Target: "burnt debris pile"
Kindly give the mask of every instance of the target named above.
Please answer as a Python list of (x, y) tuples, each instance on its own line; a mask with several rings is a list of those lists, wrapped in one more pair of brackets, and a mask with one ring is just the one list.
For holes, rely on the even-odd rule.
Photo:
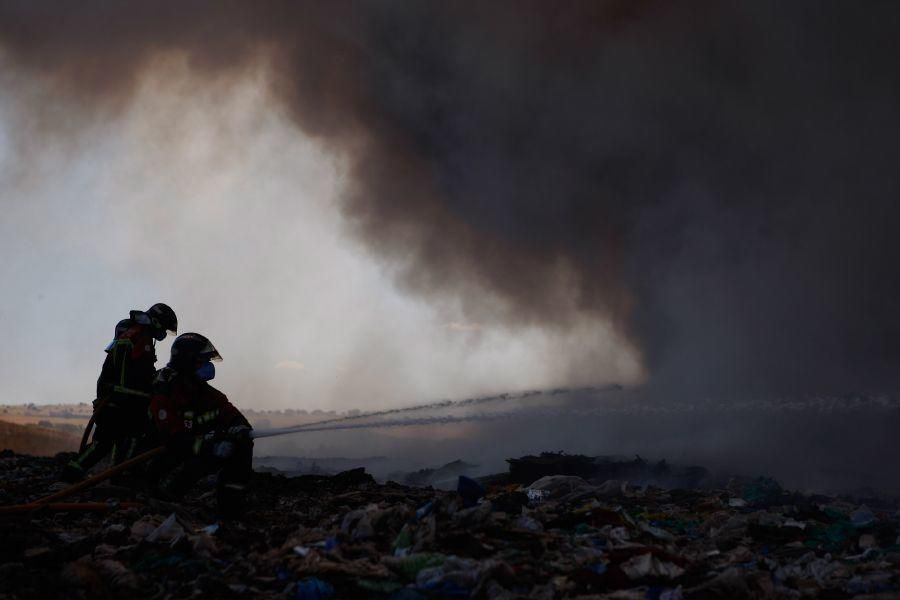
[[(703, 487), (666, 487), (637, 479), (687, 483), (700, 472), (637, 459), (624, 461), (552, 454), (510, 460), (510, 473), (476, 480), (460, 475), (458, 491), (377, 482), (361, 468), (334, 475), (284, 476), (272, 473), (254, 473), (252, 506), (241, 519), (217, 520), (212, 491), (200, 488), (182, 504), (164, 502), (109, 481), (67, 500), (66, 510), (44, 510), (10, 514), (0, 512), (0, 597), (151, 597), (394, 598), (563, 598), (615, 594), (615, 598), (791, 597), (810, 596), (847, 597), (900, 591), (900, 553), (897, 504), (883, 500), (867, 500), (790, 493), (768, 478), (717, 480), (707, 477)], [(7, 506), (31, 501), (58, 487), (55, 476), (68, 457), (38, 458), (5, 452), (0, 457), (0, 503)]]
[(542, 477), (552, 475), (571, 475), (599, 481), (620, 480), (639, 485), (651, 484), (671, 488), (693, 488), (715, 484), (712, 475), (707, 469), (698, 466), (676, 467), (669, 465), (664, 459), (653, 464), (638, 456), (631, 460), (612, 457), (591, 457), (583, 455), (545, 452), (537, 456), (528, 456), (507, 460), (509, 467), (508, 479), (512, 483), (529, 484)]

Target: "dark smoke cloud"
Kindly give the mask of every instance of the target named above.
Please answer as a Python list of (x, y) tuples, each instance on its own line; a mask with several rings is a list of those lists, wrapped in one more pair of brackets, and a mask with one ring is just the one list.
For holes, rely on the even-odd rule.
[(893, 2), (638, 2), (380, 3), (194, 2), (0, 2), (0, 46), (26, 76), (41, 78), (79, 110), (53, 120), (99, 118), (126, 105), (142, 74), (173, 55), (184, 55), (197, 73), (220, 80), (266, 65), (273, 91), (300, 129), (349, 157), (349, 179), (343, 207), (360, 237), (399, 268), (400, 282), (417, 293), (462, 299), (472, 319), (499, 319), (514, 325), (575, 328), (582, 317), (609, 319), (639, 346), (655, 385), (708, 392), (884, 388), (898, 385), (900, 319), (895, 299), (900, 288), (896, 158), (900, 149), (900, 72), (895, 65), (900, 49), (900, 6)]

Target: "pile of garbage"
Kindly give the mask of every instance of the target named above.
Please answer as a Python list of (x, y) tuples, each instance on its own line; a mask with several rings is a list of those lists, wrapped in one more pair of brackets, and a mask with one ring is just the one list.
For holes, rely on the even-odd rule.
[[(460, 476), (456, 492), (376, 482), (361, 468), (332, 476), (310, 475), (289, 478), (270, 473), (254, 474), (252, 506), (242, 520), (217, 520), (212, 489), (200, 489), (183, 503), (167, 503), (108, 482), (82, 493), (71, 502), (104, 502), (103, 510), (41, 511), (0, 515), (0, 598), (65, 597), (266, 597), (305, 600), (333, 598), (655, 598), (896, 597), (900, 592), (900, 546), (897, 504), (791, 493), (769, 478), (735, 480), (715, 489), (677, 489), (562, 474), (544, 475), (529, 483), (492, 483)], [(0, 453), (0, 505), (28, 502), (57, 488), (55, 476), (68, 456), (40, 458)]]

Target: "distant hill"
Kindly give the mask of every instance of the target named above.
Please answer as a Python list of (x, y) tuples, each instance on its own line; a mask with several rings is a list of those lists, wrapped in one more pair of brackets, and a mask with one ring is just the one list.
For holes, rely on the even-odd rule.
[(10, 449), (17, 453), (39, 456), (51, 456), (59, 452), (68, 451), (77, 451), (80, 441), (80, 437), (68, 432), (31, 425), (20, 425), (0, 420), (0, 449)]

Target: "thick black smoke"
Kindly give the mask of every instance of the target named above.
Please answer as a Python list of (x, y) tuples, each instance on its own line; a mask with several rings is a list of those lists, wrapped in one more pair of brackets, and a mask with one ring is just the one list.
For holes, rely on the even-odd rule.
[(125, 105), (143, 72), (182, 52), (196, 72), (214, 78), (235, 77), (266, 64), (273, 92), (300, 128), (350, 158), (350, 180), (343, 207), (361, 238), (400, 268), (402, 282), (417, 293), (462, 298), (471, 317), (546, 327), (576, 327), (583, 317), (609, 319), (640, 347), (653, 382), (667, 389), (713, 392), (881, 389), (898, 385), (900, 360), (898, 195), (900, 143), (899, 5), (894, 2), (644, 2), (334, 3), (185, 1), (177, 2), (34, 2), (0, 1), (0, 48), (25, 76), (46, 78), (50, 90), (80, 109), (71, 119), (96, 118)]

